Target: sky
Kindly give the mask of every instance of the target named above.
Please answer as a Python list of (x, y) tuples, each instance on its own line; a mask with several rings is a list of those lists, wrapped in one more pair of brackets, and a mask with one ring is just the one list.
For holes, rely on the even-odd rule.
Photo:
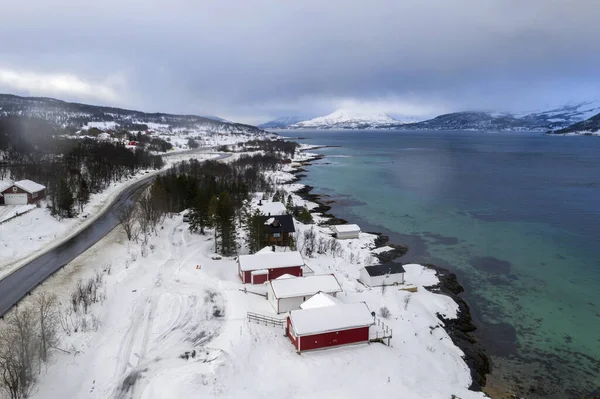
[(276, 0), (31, 0), (5, 2), (0, 15), (0, 93), (53, 97), (65, 100), (138, 109), (144, 111), (214, 115), (235, 121), (255, 124), (282, 116), (316, 117), (344, 108), (384, 112), (403, 120), (422, 120), (442, 113), (467, 110), (518, 111), (536, 110), (600, 97), (600, 53), (597, 49), (600, 33), (600, 1), (596, 0), (306, 0), (298, 1)]

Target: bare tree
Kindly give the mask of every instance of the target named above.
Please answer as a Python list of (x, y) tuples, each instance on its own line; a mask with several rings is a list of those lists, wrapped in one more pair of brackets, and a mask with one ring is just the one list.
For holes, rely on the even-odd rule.
[(30, 307), (21, 307), (14, 309), (8, 318), (5, 325), (0, 330), (0, 376), (4, 388), (12, 399), (20, 399), (28, 396), (35, 381), (35, 371), (40, 369), (37, 367), (39, 360), (39, 337), (37, 329), (36, 311)]
[(128, 240), (132, 240), (137, 239), (136, 224), (137, 208), (132, 204), (121, 208), (117, 211), (116, 215), (121, 225), (125, 231), (127, 236)]
[(49, 295), (45, 293), (40, 293), (36, 299), (36, 309), (38, 313), (39, 331), (39, 353), (41, 360), (45, 362), (47, 359), (49, 349), (55, 347), (58, 343), (58, 320), (57, 297), (53, 294)]

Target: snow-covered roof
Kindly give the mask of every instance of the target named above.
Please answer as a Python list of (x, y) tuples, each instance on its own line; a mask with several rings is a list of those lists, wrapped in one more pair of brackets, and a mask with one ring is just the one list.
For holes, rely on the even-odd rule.
[(358, 225), (354, 224), (345, 224), (343, 225), (333, 225), (329, 227), (333, 230), (333, 231), (337, 233), (350, 232), (360, 232), (360, 228)]
[(303, 309), (308, 309), (317, 308), (336, 305), (343, 304), (340, 300), (326, 293), (321, 292), (314, 295), (309, 299), (299, 306)]
[(292, 278), (296, 278), (296, 276), (289, 274), (284, 274), (280, 276), (275, 279), (276, 280), (280, 280)]
[(277, 279), (270, 282), (276, 298), (286, 298), (313, 295), (320, 291), (330, 293), (343, 291), (334, 275), (329, 274), (327, 275), (319, 275), (304, 277), (289, 278), (281, 280)]
[(18, 187), (27, 192), (32, 193), (38, 192), (46, 188), (46, 187), (30, 180), (22, 180), (14, 183), (14, 185)]
[(263, 248), (255, 253), (256, 254), (273, 253), (271, 246), (267, 246)]
[(251, 255), (241, 255), (238, 260), (241, 271), (248, 271), (266, 269), (271, 269), (298, 266), (303, 266), (304, 262), (301, 255), (298, 251), (293, 251), (291, 252), (263, 253)]
[(4, 182), (0, 182), (0, 196), (2, 196), (2, 191), (3, 191), (12, 186), (10, 183)]
[(401, 264), (395, 263), (391, 263), (389, 264), (381, 264), (369, 266), (365, 266), (364, 268), (370, 276), (378, 276), (385, 275), (398, 274), (405, 273), (405, 270)]
[(257, 209), (259, 209), (263, 215), (268, 216), (272, 215), (274, 216), (279, 215), (283, 215), (287, 214), (287, 210), (284, 204), (280, 202), (263, 202), (263, 205), (257, 205)]
[(374, 323), (374, 319), (369, 309), (365, 303), (342, 304), (308, 309), (294, 310), (290, 312), (290, 317), (294, 330), (298, 336), (309, 335), (349, 329), (369, 326)]

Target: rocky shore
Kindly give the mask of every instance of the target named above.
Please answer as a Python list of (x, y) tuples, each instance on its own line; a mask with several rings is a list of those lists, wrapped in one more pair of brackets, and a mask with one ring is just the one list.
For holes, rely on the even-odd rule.
[[(464, 353), (464, 359), (471, 372), (472, 382), (470, 389), (480, 391), (486, 385), (486, 375), (490, 373), (490, 362), (481, 345), (471, 334), (476, 328), (472, 321), (472, 317), (469, 306), (460, 295), (465, 290), (458, 281), (456, 275), (448, 270), (428, 263), (426, 267), (436, 270), (440, 283), (430, 288), (434, 291), (451, 297), (459, 306), (458, 317), (454, 319), (446, 319), (439, 315), (439, 319), (444, 323), (445, 329), (455, 345), (459, 347)], [(328, 218), (328, 224), (344, 224), (348, 221), (336, 217), (330, 213), (332, 200), (325, 200), (320, 195), (312, 193), (314, 187), (307, 185), (295, 192), (302, 198), (319, 205), (311, 211), (321, 213)], [(389, 246), (395, 249), (375, 255), (382, 263), (391, 263), (408, 252), (408, 247), (400, 245), (387, 243), (390, 238), (380, 233), (369, 232), (378, 236), (375, 241), (376, 247)], [(297, 182), (305, 175), (306, 169), (299, 167), (293, 173)], [(302, 166), (310, 165), (311, 161), (324, 158), (323, 154), (308, 161), (302, 162)]]

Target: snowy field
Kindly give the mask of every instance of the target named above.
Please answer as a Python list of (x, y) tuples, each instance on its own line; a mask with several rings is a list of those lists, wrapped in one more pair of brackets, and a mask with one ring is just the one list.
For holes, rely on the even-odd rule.
[[(113, 184), (103, 192), (91, 195), (90, 201), (77, 218), (59, 220), (52, 216), (42, 200), (43, 206), (0, 225), (0, 279), (4, 277), (43, 253), (69, 239), (94, 221), (112, 202), (121, 192), (125, 188), (142, 178), (158, 173), (160, 171), (140, 171), (134, 176)], [(190, 153), (188, 154), (175, 154), (165, 157), (165, 168), (170, 167), (173, 163), (192, 158), (199, 159), (215, 158), (219, 155), (215, 153)], [(11, 211), (0, 205), (0, 211), (7, 213)]]
[[(116, 229), (46, 282), (38, 289), (59, 294), (62, 303), (66, 304), (77, 280), (100, 273), (104, 276), (106, 300), (91, 307), (92, 322), (85, 330), (63, 336), (61, 343), (40, 379), (34, 398), (45, 399), (81, 398), (187, 398), (210, 397), (245, 398), (362, 398), (371, 396), (397, 398), (483, 398), (484, 394), (469, 391), (470, 372), (461, 357), (462, 353), (450, 340), (436, 314), (449, 318), (456, 317), (457, 305), (448, 297), (430, 292), (425, 287), (438, 283), (435, 272), (420, 265), (406, 265), (406, 283), (419, 289), (412, 294), (395, 286), (368, 288), (357, 281), (360, 267), (378, 262), (373, 256), (374, 235), (361, 233), (360, 238), (340, 241), (341, 249), (335, 254), (315, 254), (304, 261), (317, 274), (334, 273), (344, 290), (337, 297), (345, 303), (365, 302), (393, 331), (391, 346), (372, 343), (298, 354), (282, 328), (255, 324), (247, 321), (247, 311), (280, 318), (265, 298), (250, 292), (265, 293), (266, 287), (240, 284), (235, 258), (215, 258), (212, 235), (191, 234), (179, 214), (165, 220), (144, 252), (140, 244), (127, 241), (121, 228)], [(331, 240), (329, 228), (296, 223), (299, 250), (305, 230), (314, 229), (318, 239)], [(273, 176), (282, 184), (294, 178), (281, 170)], [(286, 184), (283, 189), (299, 188), (299, 184)], [(380, 317), (382, 307), (389, 310), (387, 317)]]
[[(322, 398), (343, 397), (356, 398), (375, 393), (379, 396), (410, 398), (449, 398), (452, 393), (464, 398), (484, 397), (466, 389), (470, 382), (469, 370), (461, 358), (461, 353), (440, 326), (436, 312), (453, 318), (458, 307), (447, 297), (429, 292), (422, 287), (438, 282), (434, 272), (419, 265), (407, 265), (406, 281), (420, 288), (417, 293), (409, 293), (394, 287), (367, 289), (356, 281), (359, 265), (349, 261), (352, 252), (365, 259), (369, 256), (373, 236), (363, 234), (359, 240), (345, 240), (346, 253), (341, 257), (321, 256), (304, 259), (315, 274), (335, 273), (345, 291), (337, 296), (347, 303), (365, 301), (371, 310), (377, 311), (385, 305), (391, 313), (385, 321), (395, 331), (390, 347), (376, 343), (298, 354), (282, 329), (249, 323), (245, 312), (250, 311), (275, 317), (275, 311), (264, 297), (242, 292), (234, 258), (213, 259), (211, 236), (191, 235), (179, 216), (166, 220), (158, 236), (151, 239), (152, 251), (143, 258), (139, 244), (127, 242), (122, 231), (118, 228), (46, 283), (41, 290), (63, 293), (62, 302), (69, 302), (67, 294), (77, 278), (94, 275), (96, 270), (105, 270), (106, 300), (92, 309), (100, 323), (97, 331), (79, 332), (63, 338), (61, 347), (68, 352), (56, 352), (37, 390), (36, 398), (192, 398), (210, 396), (250, 398), (271, 397)], [(246, 286), (250, 291), (265, 291), (262, 286)], [(405, 296), (412, 297), (405, 308)]]

